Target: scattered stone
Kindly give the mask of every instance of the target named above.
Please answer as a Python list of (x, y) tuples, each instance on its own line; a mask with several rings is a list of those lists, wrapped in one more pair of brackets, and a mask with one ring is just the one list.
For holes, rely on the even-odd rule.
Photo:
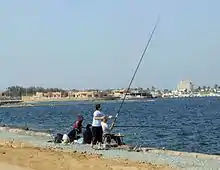
[(104, 155), (102, 154), (96, 154), (100, 157), (102, 157)]
[(144, 164), (146, 162), (144, 161), (138, 161), (138, 164)]

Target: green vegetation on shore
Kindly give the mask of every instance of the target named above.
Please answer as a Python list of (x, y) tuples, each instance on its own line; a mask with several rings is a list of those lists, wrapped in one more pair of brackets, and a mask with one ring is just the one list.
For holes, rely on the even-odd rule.
[(17, 97), (26, 96), (32, 96), (36, 94), (36, 92), (59, 92), (57, 91), (61, 92), (63, 96), (67, 96), (67, 91), (63, 89), (59, 88), (51, 88), (35, 87), (30, 87), (26, 88), (19, 86), (11, 86), (9, 87), (3, 92), (5, 96)]

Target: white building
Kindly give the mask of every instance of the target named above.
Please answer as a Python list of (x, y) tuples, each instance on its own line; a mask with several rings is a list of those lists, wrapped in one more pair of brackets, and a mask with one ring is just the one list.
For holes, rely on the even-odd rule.
[(177, 90), (183, 92), (184, 91), (188, 91), (188, 92), (193, 90), (193, 83), (191, 81), (187, 80), (184, 80), (180, 81), (180, 82), (177, 86)]

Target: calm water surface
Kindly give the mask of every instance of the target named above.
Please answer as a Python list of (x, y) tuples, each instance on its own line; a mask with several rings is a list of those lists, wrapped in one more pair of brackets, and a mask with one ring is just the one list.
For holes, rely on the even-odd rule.
[[(190, 99), (159, 99), (153, 102), (139, 101), (125, 103), (120, 114), (116, 125), (143, 125), (148, 127), (140, 128), (115, 128), (114, 130), (127, 135), (124, 140), (130, 144), (138, 144), (143, 146), (147, 146), (160, 148), (163, 147), (174, 150), (196, 152), (216, 154), (220, 154), (220, 98), (192, 98)], [(5, 124), (11, 125), (22, 126), (26, 124), (32, 129), (45, 130), (51, 129), (53, 133), (61, 132), (62, 133), (67, 133), (71, 128), (73, 122), (77, 114), (80, 113), (85, 116), (85, 120), (84, 125), (91, 123), (95, 102), (63, 102), (61, 103), (52, 103), (55, 105), (49, 106), (48, 105), (22, 108), (0, 108), (0, 121)], [(108, 114), (115, 115), (120, 103), (118, 102), (106, 102), (102, 104), (103, 113)]]

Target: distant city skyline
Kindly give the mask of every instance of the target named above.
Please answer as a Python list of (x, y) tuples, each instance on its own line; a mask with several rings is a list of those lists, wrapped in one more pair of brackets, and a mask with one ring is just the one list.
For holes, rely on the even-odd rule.
[(127, 87), (141, 54), (148, 40), (151, 31), (159, 13), (162, 19), (156, 31), (146, 56), (145, 56), (134, 81), (131, 87), (141, 87), (145, 88), (153, 86), (160, 89), (175, 89), (178, 83), (182, 80), (191, 80), (194, 84), (199, 85), (213, 86), (215, 84), (220, 84), (218, 63), (220, 63), (220, 53), (219, 49), (220, 43), (220, 23), (217, 22), (220, 15), (219, 7), (220, 1), (216, 0), (204, 1), (195, 0), (193, 1), (188, 0), (184, 1), (169, 0), (165, 1), (159, 0), (142, 0), (134, 1), (130, 0), (112, 1), (80, 1), (72, 0), (58, 1), (60, 0), (16, 1), (9, 0), (0, 2), (0, 16), (1, 24), (0, 35), (1, 39), (0, 44), (1, 77), (0, 90), (3, 90), (9, 86), (14, 85), (18, 85), (26, 87), (34, 85), (38, 86), (71, 89), (95, 88), (100, 89)]
[[(213, 89), (213, 88), (218, 89), (216, 88), (220, 89), (220, 84), (215, 84), (217, 83), (210, 85), (200, 85), (196, 84), (190, 80), (182, 80), (176, 84), (176, 87), (172, 88), (158, 88), (155, 86), (143, 87), (139, 86), (129, 88), (131, 89), (138, 89), (138, 88), (146, 90), (149, 89), (161, 90), (181, 91), (186, 91), (184, 90), (191, 91), (196, 90), (204, 88)], [(18, 89), (31, 89), (35, 88), (40, 89), (53, 89), (53, 92), (55, 88), (56, 89), (55, 91), (65, 90), (69, 91), (74, 90), (106, 90), (123, 89), (127, 89), (127, 87), (108, 88), (101, 88), (103, 89), (95, 88), (70, 88), (54, 87), (36, 86), (34, 85), (26, 87), (22, 86), (13, 85), (1, 90), (0, 91), (1, 92), (3, 92), (7, 90), (7, 88), (15, 87)]]

